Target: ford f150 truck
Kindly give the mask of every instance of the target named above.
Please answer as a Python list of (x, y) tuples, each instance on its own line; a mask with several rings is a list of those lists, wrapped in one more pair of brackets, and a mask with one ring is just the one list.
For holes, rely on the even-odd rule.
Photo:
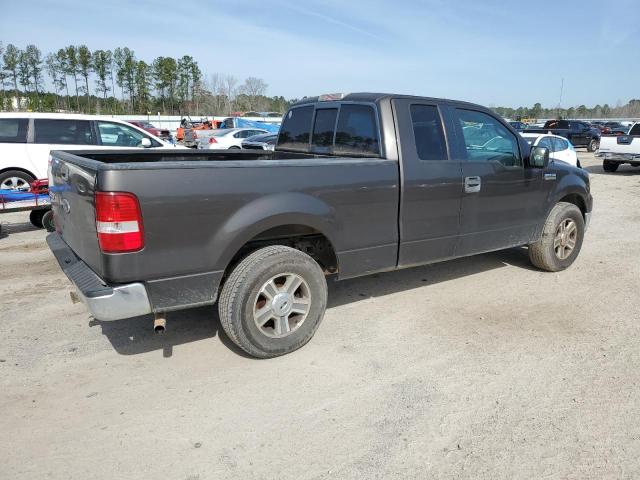
[(598, 148), (600, 140), (600, 131), (596, 128), (592, 127), (585, 122), (572, 120), (548, 120), (542, 129), (527, 129), (525, 133), (549, 133), (567, 138), (571, 142), (574, 147), (586, 147), (588, 152), (595, 152)]
[(607, 172), (615, 172), (621, 164), (628, 163), (636, 167), (640, 167), (640, 123), (636, 123), (630, 129), (627, 135), (608, 135), (602, 136), (598, 153), (595, 155), (603, 159), (603, 169)]
[(229, 338), (252, 356), (264, 358), (290, 353), (309, 341), (323, 318), (327, 300), (326, 274), (344, 279), (528, 244), (531, 262), (542, 270), (559, 271), (571, 266), (579, 253), (592, 208), (588, 173), (563, 162), (550, 162), (547, 148), (532, 147), (504, 120), (482, 106), (455, 101), (398, 95), (364, 93), (305, 98), (286, 113), (274, 152), (254, 151), (55, 151), (51, 153), (50, 188), (57, 231), (47, 238), (51, 249), (95, 319), (112, 320), (154, 313), (158, 330), (164, 328), (165, 312), (217, 303), (221, 323)]

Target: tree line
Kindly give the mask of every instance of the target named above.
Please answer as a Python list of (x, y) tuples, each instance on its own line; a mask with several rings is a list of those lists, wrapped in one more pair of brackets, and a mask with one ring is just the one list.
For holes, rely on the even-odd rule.
[(206, 79), (195, 59), (188, 55), (177, 58), (160, 56), (149, 62), (138, 58), (133, 50), (127, 47), (119, 47), (112, 50), (91, 50), (85, 45), (70, 45), (44, 55), (36, 45), (27, 45), (23, 50), (10, 43), (5, 47), (0, 41), (0, 110), (63, 111), (85, 113), (144, 114), (160, 112), (164, 114), (226, 115), (238, 110), (245, 111), (251, 110), (284, 112), (290, 103), (282, 97), (266, 97), (267, 84), (261, 78), (249, 77), (241, 83), (231, 75), (215, 74)]
[(492, 107), (493, 110), (505, 118), (513, 119), (552, 118), (579, 119), (618, 118), (640, 118), (640, 99), (633, 99), (623, 106), (620, 101), (616, 106), (610, 106), (607, 104), (594, 106), (590, 108), (582, 105), (576, 107), (562, 108), (544, 108), (540, 103), (536, 103), (531, 107), (520, 107), (516, 108), (504, 107)]

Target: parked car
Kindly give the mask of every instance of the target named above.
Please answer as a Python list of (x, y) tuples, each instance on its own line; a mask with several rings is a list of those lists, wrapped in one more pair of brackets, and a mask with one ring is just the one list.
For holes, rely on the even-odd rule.
[(211, 134), (206, 138), (198, 138), (197, 148), (202, 149), (241, 149), (242, 141), (248, 138), (256, 135), (269, 133), (267, 131), (249, 128), (234, 128), (232, 129), (219, 129), (211, 132)]
[(573, 166), (580, 167), (578, 156), (573, 146), (566, 138), (555, 135), (528, 133), (527, 131), (520, 133), (530, 146), (538, 146), (547, 148), (550, 153), (550, 159), (567, 163)]
[(46, 178), (49, 152), (56, 149), (75, 150), (90, 148), (98, 150), (105, 149), (120, 149), (126, 147), (141, 147), (155, 149), (174, 149), (175, 147), (152, 134), (126, 122), (107, 117), (46, 113), (0, 113), (0, 189), (28, 190), (29, 184), (37, 178)]
[(588, 152), (595, 152), (598, 148), (601, 134), (599, 130), (590, 126), (586, 123), (582, 121), (568, 120), (548, 120), (542, 129), (532, 128), (527, 129), (527, 133), (548, 133), (564, 137), (568, 139), (574, 147), (586, 147)]
[(277, 134), (268, 133), (266, 134), (254, 135), (241, 142), (241, 148), (244, 149), (264, 150), (273, 151), (275, 148), (275, 146), (278, 136)]
[(523, 131), (527, 128), (527, 124), (520, 121), (510, 121), (509, 123), (515, 130), (519, 131)]
[(615, 121), (611, 121), (606, 123), (605, 121), (604, 126), (609, 130), (605, 133), (615, 135), (625, 135), (629, 132), (629, 127), (619, 122)]
[[(344, 279), (528, 244), (531, 262), (545, 271), (559, 271), (568, 268), (578, 256), (592, 209), (588, 172), (560, 162), (550, 162), (548, 149), (530, 146), (507, 122), (487, 108), (465, 102), (399, 95), (358, 93), (340, 96), (306, 98), (291, 107), (284, 120), (274, 152), (252, 151), (98, 152), (94, 153), (52, 151), (50, 180), (57, 193), (52, 201), (58, 231), (47, 238), (49, 246), (95, 318), (106, 321), (155, 313), (155, 328), (163, 330), (166, 312), (217, 303), (221, 324), (230, 339), (252, 356), (266, 358), (290, 353), (308, 343), (321, 322), (327, 303), (326, 273)], [(466, 124), (494, 133), (490, 148), (478, 145), (467, 135)]]
[(156, 127), (152, 124), (148, 122), (138, 121), (127, 121), (131, 124), (150, 133), (155, 136), (167, 142), (172, 143), (173, 140), (169, 129), (161, 129)]
[(596, 156), (603, 158), (603, 169), (607, 172), (615, 172), (621, 164), (628, 163), (635, 167), (640, 167), (640, 122), (633, 125), (627, 135), (610, 135), (602, 136), (599, 150)]

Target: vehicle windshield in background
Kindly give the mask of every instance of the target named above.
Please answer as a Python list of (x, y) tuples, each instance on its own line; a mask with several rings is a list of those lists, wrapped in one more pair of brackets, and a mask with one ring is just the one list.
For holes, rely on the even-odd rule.
[(231, 130), (229, 129), (218, 129), (220, 130), (213, 131), (211, 134), (211, 136), (219, 137), (227, 135), (227, 134), (231, 133)]

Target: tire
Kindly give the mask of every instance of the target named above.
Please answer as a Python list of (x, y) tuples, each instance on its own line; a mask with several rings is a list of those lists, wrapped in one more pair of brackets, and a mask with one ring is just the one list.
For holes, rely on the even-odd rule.
[(47, 210), (44, 214), (42, 218), (42, 223), (43, 227), (48, 231), (46, 232), (53, 232), (55, 231), (55, 227), (53, 211), (51, 210)]
[(619, 166), (619, 163), (605, 160), (604, 162), (603, 160), (603, 168), (605, 172), (616, 172)]
[(236, 146), (232, 146), (228, 148), (231, 150), (237, 150), (235, 149), (239, 150), (242, 148), (237, 146)]
[(22, 171), (16, 170), (8, 170), (0, 174), (0, 189), (19, 190), (29, 190), (31, 182), (32, 182), (36, 179), (29, 174)]
[(599, 147), (599, 143), (597, 139), (593, 139), (588, 143), (587, 147), (587, 151), (590, 152), (595, 152)]
[[(326, 308), (327, 292), (326, 279), (320, 266), (309, 256), (304, 253), (289, 247), (275, 245), (262, 248), (246, 256), (233, 270), (225, 282), (219, 300), (219, 313), (221, 324), (229, 338), (245, 352), (256, 358), (271, 358), (292, 352), (302, 347), (312, 338), (322, 319)], [(306, 310), (305, 314), (294, 312), (286, 314), (287, 309), (297, 306)], [(287, 294), (285, 288), (290, 279), (294, 295)], [(294, 279), (301, 279), (302, 283), (297, 288), (294, 283)], [(290, 316), (277, 317), (272, 315), (283, 313)], [(260, 316), (255, 313), (263, 312)]]
[(32, 225), (38, 228), (44, 228), (43, 223), (43, 218), (47, 210), (42, 209), (38, 209), (36, 210), (31, 210), (30, 213), (29, 218)]
[[(552, 208), (545, 222), (540, 240), (535, 243), (529, 245), (529, 258), (533, 265), (543, 270), (555, 272), (568, 268), (576, 259), (580, 251), (584, 236), (584, 219), (578, 207), (573, 204), (565, 202), (560, 202)], [(563, 226), (566, 234), (562, 235)], [(575, 231), (575, 235), (570, 234)]]

